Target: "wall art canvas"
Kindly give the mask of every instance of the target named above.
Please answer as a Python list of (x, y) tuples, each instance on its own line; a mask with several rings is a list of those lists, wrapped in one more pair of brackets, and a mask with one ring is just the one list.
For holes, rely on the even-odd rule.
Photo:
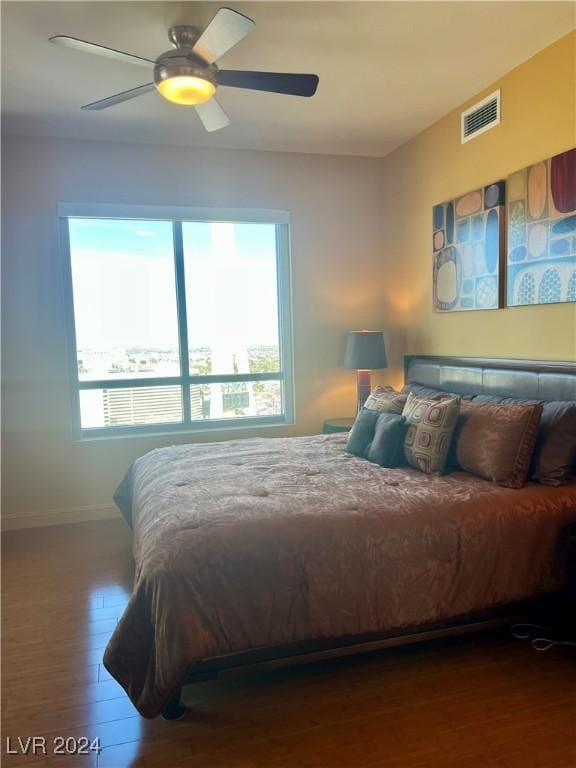
[(576, 301), (576, 148), (513, 173), (507, 180), (507, 305), (514, 306)]
[(469, 310), (496, 309), (502, 304), (502, 256), (504, 247), (505, 181), (499, 181), (463, 195), (450, 201), (434, 206), (433, 211), (433, 304), (436, 311), (443, 312)]

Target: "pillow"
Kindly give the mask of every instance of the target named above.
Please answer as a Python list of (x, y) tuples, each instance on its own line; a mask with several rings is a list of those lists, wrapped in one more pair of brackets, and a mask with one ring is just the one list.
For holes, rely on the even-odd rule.
[(412, 393), (418, 396), (430, 399), (442, 399), (447, 397), (451, 397), (450, 393), (445, 391), (423, 385), (416, 383), (407, 383), (402, 387), (402, 392), (407, 394)]
[(576, 455), (576, 402), (553, 401), (544, 403), (540, 424), (540, 428), (536, 445), (533, 479), (543, 484), (555, 486), (561, 485), (568, 477), (571, 472)]
[(363, 408), (373, 411), (388, 412), (401, 414), (407, 399), (405, 394), (399, 393), (390, 387), (383, 388), (377, 386), (370, 394), (364, 403)]
[(484, 395), (480, 394), (473, 397), (474, 402), (497, 404), (519, 405), (534, 404), (542, 403), (543, 401), (537, 399), (517, 398), (508, 396), (490, 395)]
[(411, 392), (419, 396), (437, 400), (439, 399), (459, 397), (464, 400), (469, 400), (473, 398), (473, 395), (462, 395), (431, 387), (416, 383), (407, 383), (402, 387), (402, 392), (407, 394)]
[(455, 439), (455, 455), (457, 463), (461, 468), (504, 487), (515, 488), (522, 487), (528, 476), (532, 456), (536, 442), (542, 409), (542, 404), (497, 404), (474, 401), (462, 403)]
[(459, 397), (455, 397), (438, 400), (423, 398), (410, 392), (403, 413), (404, 417), (408, 423), (408, 427), (404, 443), (404, 450), (407, 461), (412, 466), (428, 474), (443, 472), (452, 437), (457, 420), (461, 401)]
[[(543, 484), (555, 486), (561, 485), (570, 474), (576, 455), (576, 401), (549, 401), (541, 403), (543, 407), (535, 450), (531, 478)], [(542, 401), (534, 401), (494, 396), (478, 396), (474, 402), (483, 402), (517, 404), (528, 404)]]
[(365, 458), (384, 467), (397, 467), (405, 464), (403, 447), (407, 426), (402, 416), (398, 413), (384, 412), (362, 408), (357, 417), (348, 438), (346, 449), (351, 454)]

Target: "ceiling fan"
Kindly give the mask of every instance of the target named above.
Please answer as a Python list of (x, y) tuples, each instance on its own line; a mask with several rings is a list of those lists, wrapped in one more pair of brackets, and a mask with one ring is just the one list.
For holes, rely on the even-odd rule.
[(230, 124), (229, 118), (214, 97), (217, 87), (224, 86), (309, 97), (316, 92), (319, 80), (317, 75), (219, 69), (215, 62), (249, 33), (255, 26), (255, 21), (231, 9), (225, 7), (219, 9), (203, 32), (192, 26), (184, 25), (171, 27), (168, 35), (174, 49), (161, 54), (155, 61), (66, 35), (58, 35), (48, 38), (51, 42), (69, 48), (106, 57), (122, 62), (153, 68), (153, 81), (100, 100), (81, 106), (85, 110), (101, 110), (143, 95), (156, 89), (167, 101), (182, 105), (194, 106), (206, 130), (213, 131), (223, 128)]

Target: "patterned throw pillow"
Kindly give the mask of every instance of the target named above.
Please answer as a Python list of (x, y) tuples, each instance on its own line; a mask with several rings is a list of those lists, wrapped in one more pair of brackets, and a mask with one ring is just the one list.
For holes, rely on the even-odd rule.
[(404, 445), (405, 456), (410, 465), (428, 474), (443, 472), (460, 408), (461, 399), (457, 397), (440, 400), (432, 400), (409, 393), (407, 401), (403, 411), (403, 415), (408, 424)]
[(376, 387), (370, 394), (364, 403), (363, 407), (368, 410), (382, 412), (402, 414), (405, 405), (407, 401), (407, 395), (402, 393), (396, 392), (393, 388), (389, 387), (384, 388), (380, 387)]

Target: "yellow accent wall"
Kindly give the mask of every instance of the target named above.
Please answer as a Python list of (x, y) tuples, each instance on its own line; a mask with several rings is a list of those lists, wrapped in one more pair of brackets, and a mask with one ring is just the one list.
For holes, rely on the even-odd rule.
[[(536, 161), (564, 151), (576, 145), (576, 35), (573, 31), (494, 83), (383, 160), (386, 193), (383, 207), (386, 223), (383, 259), (403, 265), (400, 282), (387, 281), (384, 287), (387, 302), (398, 318), (403, 345), (407, 353), (531, 358), (570, 360), (576, 359), (576, 304), (570, 303), (438, 314), (432, 311), (432, 206), (501, 178)], [(500, 125), (464, 144), (460, 144), (460, 112), (492, 92), (501, 88), (502, 120)]]

